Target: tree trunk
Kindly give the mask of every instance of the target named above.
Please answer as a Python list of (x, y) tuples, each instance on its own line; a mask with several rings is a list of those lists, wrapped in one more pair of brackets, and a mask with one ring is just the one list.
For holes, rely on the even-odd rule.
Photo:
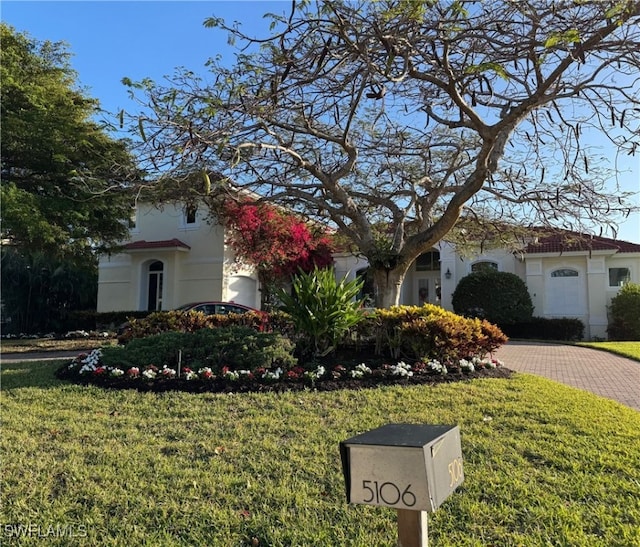
[(406, 273), (407, 268), (404, 266), (400, 266), (393, 269), (386, 269), (382, 268), (373, 270), (373, 274), (375, 290), (375, 306), (378, 308), (388, 308), (392, 306), (399, 305), (401, 289)]

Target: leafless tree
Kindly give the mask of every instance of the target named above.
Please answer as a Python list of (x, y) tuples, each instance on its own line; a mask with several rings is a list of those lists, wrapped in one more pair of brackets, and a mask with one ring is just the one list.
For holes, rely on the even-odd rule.
[(226, 175), (229, 187), (243, 187), (334, 225), (370, 263), (377, 289), (376, 304), (382, 307), (397, 304), (402, 280), (414, 259), (444, 238), (451, 238), (462, 221), (467, 229), (500, 223), (500, 235), (506, 226), (549, 226), (578, 229), (615, 223), (634, 207), (632, 195), (621, 192), (610, 172), (603, 170), (593, 146), (608, 139), (620, 154), (634, 154), (640, 144), (640, 2), (632, 1), (495, 0), (491, 2), (390, 0), (348, 2), (323, 0), (316, 3), (294, 1), (290, 13), (273, 17), (273, 34), (263, 40), (244, 35), (240, 27), (212, 17), (205, 25), (228, 31), (231, 40), (243, 45), (232, 68), (212, 59), (208, 81), (181, 71), (164, 87), (148, 81), (137, 85), (148, 110), (137, 119), (145, 141), (146, 156), (161, 173), (215, 170)]

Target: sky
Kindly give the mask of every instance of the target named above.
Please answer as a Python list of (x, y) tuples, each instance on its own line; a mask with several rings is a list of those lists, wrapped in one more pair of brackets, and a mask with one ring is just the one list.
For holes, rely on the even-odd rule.
[[(239, 21), (247, 34), (261, 36), (268, 35), (269, 21), (262, 16), (267, 12), (287, 14), (291, 6), (291, 0), (272, 1), (240, 0), (180, 1), (55, 1), (3, 0), (0, 5), (0, 19), (21, 32), (26, 32), (37, 40), (65, 41), (72, 56), (71, 64), (78, 74), (78, 80), (88, 95), (99, 100), (103, 109), (116, 113), (120, 111), (135, 112), (136, 106), (129, 97), (127, 89), (121, 82), (124, 76), (136, 81), (146, 77), (159, 81), (173, 73), (176, 67), (184, 67), (204, 76), (206, 70), (204, 64), (210, 58), (221, 54), (224, 61), (232, 64), (235, 50), (228, 45), (226, 33), (218, 29), (204, 28), (203, 21), (210, 16), (222, 17), (228, 22)], [(640, 154), (634, 158), (624, 158), (623, 171), (619, 179), (624, 190), (639, 193), (635, 203), (640, 204)], [(634, 214), (619, 227), (618, 239), (640, 243), (640, 214)], [(605, 154), (613, 158), (614, 152), (604, 150)]]

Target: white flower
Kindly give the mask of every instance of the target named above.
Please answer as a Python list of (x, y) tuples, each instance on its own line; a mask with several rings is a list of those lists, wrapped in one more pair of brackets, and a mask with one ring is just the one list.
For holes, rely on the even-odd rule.
[(109, 372), (110, 376), (117, 377), (122, 376), (124, 375), (124, 371), (122, 369), (118, 368), (111, 368)]
[(239, 373), (235, 371), (228, 370), (224, 372), (223, 377), (226, 379), (234, 381), (239, 379)]
[(361, 378), (366, 375), (372, 373), (371, 369), (363, 363), (362, 363), (358, 365), (357, 365), (354, 370), (351, 371), (351, 376), (354, 378)]
[(475, 369), (474, 365), (472, 362), (465, 359), (460, 359), (459, 364), (462, 370), (468, 372), (473, 372)]
[(442, 364), (438, 361), (434, 359), (431, 359), (427, 364), (427, 365), (432, 371), (443, 375), (448, 373), (446, 366)]
[(155, 371), (151, 369), (146, 369), (142, 374), (145, 378), (150, 379), (155, 379), (157, 375), (156, 371)]
[(198, 374), (192, 371), (190, 371), (185, 374), (185, 379), (188, 380), (198, 379)]
[(315, 380), (318, 379), (324, 375), (326, 371), (324, 367), (320, 365), (320, 366), (317, 367), (315, 371), (311, 371), (305, 372), (305, 377), (306, 377), (311, 380)]
[(391, 374), (395, 376), (408, 377), (413, 376), (413, 371), (411, 371), (411, 366), (401, 361), (396, 364), (390, 367)]
[(165, 365), (161, 371), (161, 375), (168, 378), (174, 378), (177, 374), (176, 370), (172, 369), (169, 368)]
[(266, 370), (262, 375), (262, 379), (271, 380), (279, 380), (281, 377), (283, 373), (283, 369), (279, 367), (273, 371), (269, 370)]

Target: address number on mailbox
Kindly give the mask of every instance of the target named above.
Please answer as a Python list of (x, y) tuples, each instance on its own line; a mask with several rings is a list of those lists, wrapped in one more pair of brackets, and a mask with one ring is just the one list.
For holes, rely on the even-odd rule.
[(390, 506), (401, 504), (407, 507), (413, 507), (416, 503), (416, 497), (411, 490), (411, 484), (407, 485), (403, 490), (394, 483), (389, 481), (380, 483), (380, 481), (362, 480), (362, 488), (371, 495), (363, 496), (363, 503), (369, 503), (382, 504)]
[(423, 511), (434, 511), (464, 480), (464, 475), (459, 430), (457, 426), (438, 426), (403, 424), (390, 424), (357, 436), (340, 443), (348, 502), (391, 507), (400, 510)]

